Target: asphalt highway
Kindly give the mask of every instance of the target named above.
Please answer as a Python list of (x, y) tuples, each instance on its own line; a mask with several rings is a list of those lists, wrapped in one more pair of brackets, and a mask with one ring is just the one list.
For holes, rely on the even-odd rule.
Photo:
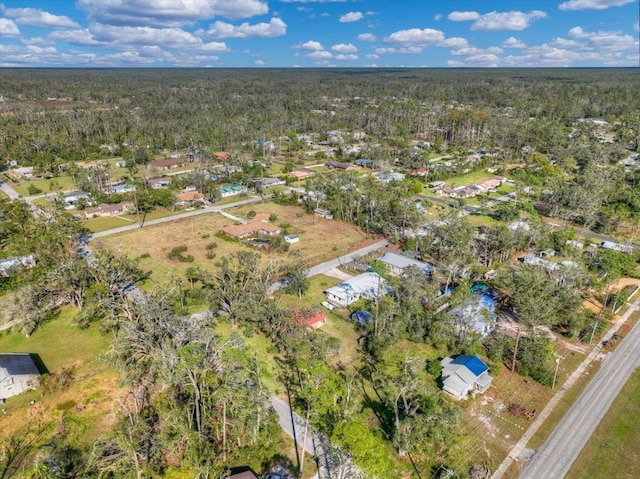
[[(640, 323), (638, 321), (631, 331), (620, 343), (613, 353), (609, 354), (603, 362), (602, 366), (544, 444), (537, 451), (526, 465), (519, 479), (561, 479), (566, 475), (590, 437), (633, 372), (640, 364)], [(637, 312), (640, 308), (640, 299), (637, 299), (631, 308)]]

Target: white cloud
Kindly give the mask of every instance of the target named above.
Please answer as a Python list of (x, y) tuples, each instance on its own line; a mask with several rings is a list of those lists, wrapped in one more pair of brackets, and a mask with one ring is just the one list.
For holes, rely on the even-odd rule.
[(479, 56), (489, 54), (494, 56), (503, 53), (502, 49), (498, 47), (491, 47), (484, 49), (473, 47), (467, 47), (456, 50), (452, 50), (451, 54), (457, 56), (465, 56), (469, 57), (474, 56)]
[(339, 22), (345, 23), (356, 22), (360, 20), (364, 17), (364, 13), (358, 11), (356, 12), (350, 12), (345, 14), (340, 17), (339, 18)]
[(500, 64), (501, 60), (499, 57), (494, 54), (479, 54), (467, 57), (464, 61), (464, 66), (485, 67), (496, 67)]
[(480, 18), (480, 13), (473, 11), (453, 11), (447, 16), (448, 20), (458, 22), (463, 21), (467, 21), (476, 20)]
[(565, 11), (570, 10), (587, 10), (585, 9), (603, 10), (611, 7), (622, 6), (626, 4), (634, 2), (636, 0), (568, 0), (568, 1), (561, 3), (558, 8)]
[(310, 40), (306, 42), (299, 45), (294, 46), (294, 48), (299, 48), (305, 50), (319, 51), (324, 50), (324, 48), (320, 42)]
[(440, 13), (436, 13), (438, 14), (435, 14), (433, 18), (434, 18), (435, 21), (440, 21), (443, 17), (444, 16)]
[(234, 20), (265, 14), (269, 12), (267, 3), (261, 0), (77, 0), (78, 6), (88, 13), (89, 21), (106, 24), (136, 26), (164, 26), (177, 27), (212, 18), (216, 16), (221, 16)]
[(222, 21), (218, 21), (211, 25), (206, 33), (215, 38), (246, 38), (253, 37), (270, 38), (282, 36), (286, 34), (287, 25), (280, 18), (274, 17), (268, 23), (264, 22), (252, 25), (246, 22), (236, 26)]
[(368, 54), (365, 56), (369, 59), (376, 59), (380, 58), (379, 55), (375, 54)]
[(0, 18), (0, 36), (4, 37), (5, 36), (16, 36), (20, 34), (19, 28), (17, 26), (13, 21), (5, 18)]
[(230, 50), (228, 48), (224, 42), (210, 42), (208, 43), (203, 44), (199, 48), (200, 51), (207, 52), (226, 52)]
[(640, 31), (640, 21), (636, 21), (636, 23), (634, 25), (634, 30), (636, 31)]
[(437, 44), (445, 39), (445, 34), (441, 31), (428, 28), (422, 29), (412, 28), (414, 29), (402, 30), (393, 33), (382, 40), (386, 43), (398, 44), (406, 47), (413, 46), (418, 46), (423, 47), (429, 45), (433, 45)]
[(362, 33), (364, 34), (359, 34), (357, 37), (358, 40), (363, 41), (375, 41), (378, 39), (377, 38), (374, 34), (370, 33)]
[(264, 66), (265, 64), (266, 63), (262, 60), (255, 60), (254, 63), (254, 65), (259, 66)]
[(444, 40), (437, 45), (441, 47), (458, 48), (463, 48), (468, 46), (468, 42), (465, 38), (459, 37), (451, 37)]
[(344, 61), (351, 60), (358, 60), (358, 55), (352, 54), (338, 54), (340, 55), (335, 55), (334, 59)]
[(543, 11), (536, 10), (526, 13), (517, 11), (501, 12), (494, 11), (484, 15), (477, 19), (471, 26), (471, 30), (480, 31), (524, 30), (530, 27), (530, 23), (535, 20), (546, 18), (547, 14)]
[(316, 60), (323, 60), (330, 59), (333, 57), (331, 53), (327, 51), (321, 50), (323, 51), (314, 51), (306, 56), (308, 57), (308, 58)]
[(87, 29), (79, 29), (77, 30), (61, 30), (52, 32), (48, 37), (54, 40), (59, 40), (67, 42), (70, 44), (75, 45), (90, 46), (105, 45), (106, 43), (95, 39), (91, 32)]
[(574, 27), (569, 30), (569, 36), (577, 38), (584, 38), (588, 37), (588, 34), (584, 31), (582, 27), (578, 26)]
[(342, 53), (354, 53), (358, 51), (356, 47), (354, 45), (350, 44), (336, 44), (331, 47), (332, 50), (335, 51)]
[(66, 16), (54, 15), (40, 9), (32, 8), (4, 8), (4, 15), (9, 18), (13, 18), (16, 24), (20, 25), (38, 27), (69, 28), (74, 28), (79, 27), (79, 25)]
[(526, 44), (512, 36), (507, 39), (503, 42), (502, 47), (507, 48), (517, 48), (519, 49), (526, 48)]
[(549, 44), (550, 46), (555, 47), (563, 48), (580, 49), (584, 48), (584, 44), (578, 41), (574, 40), (570, 40), (562, 38), (554, 38)]

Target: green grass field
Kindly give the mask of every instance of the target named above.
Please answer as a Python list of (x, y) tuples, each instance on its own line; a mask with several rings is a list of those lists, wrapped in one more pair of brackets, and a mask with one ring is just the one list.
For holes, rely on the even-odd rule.
[(631, 479), (640, 477), (640, 436), (638, 432), (640, 425), (640, 371), (636, 370), (620, 393), (579, 456), (567, 475), (567, 479), (579, 479), (583, 478), (600, 479)]

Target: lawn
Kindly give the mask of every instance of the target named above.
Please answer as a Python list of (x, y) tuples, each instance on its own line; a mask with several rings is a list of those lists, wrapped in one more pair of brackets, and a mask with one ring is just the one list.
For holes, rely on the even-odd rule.
[[(72, 369), (72, 380), (68, 386), (44, 392), (44, 387), (10, 398), (2, 407), (6, 414), (3, 418), (3, 426), (0, 430), (0, 440), (12, 433), (26, 431), (30, 424), (40, 424), (64, 425), (66, 440), (90, 445), (98, 435), (111, 430), (113, 426), (115, 397), (120, 393), (117, 383), (118, 375), (103, 358), (111, 338), (101, 334), (95, 325), (83, 330), (73, 323), (74, 310), (65, 307), (58, 318), (43, 324), (29, 338), (18, 332), (7, 332), (0, 336), (0, 352), (26, 352), (38, 355), (49, 372), (54, 373), (62, 368)], [(44, 433), (54, 433), (53, 428)]]
[(495, 174), (490, 173), (485, 170), (479, 170), (470, 173), (448, 179), (446, 182), (447, 186), (454, 188), (460, 186), (470, 186), (481, 182), (488, 179), (493, 178)]
[[(110, 217), (100, 217), (85, 219), (82, 224), (92, 232), (98, 232), (138, 223), (139, 219), (136, 215), (125, 214), (125, 215)], [(177, 215), (183, 212), (185, 210), (174, 210), (161, 207), (156, 207), (156, 208), (144, 216), (144, 220), (148, 221), (169, 216)]]
[(620, 393), (576, 460), (566, 477), (570, 479), (575, 479), (587, 477), (594, 479), (604, 478), (611, 479), (635, 478), (640, 477), (640, 436), (637, 431), (640, 426), (640, 371), (636, 370)]
[(48, 194), (52, 192), (51, 187), (52, 183), (59, 185), (63, 191), (72, 190), (76, 189), (72, 176), (60, 176), (49, 179), (37, 179), (29, 181), (13, 182), (9, 183), (16, 191), (24, 196), (28, 196), (30, 195), (28, 191), (30, 185), (31, 185), (42, 190), (42, 194)]

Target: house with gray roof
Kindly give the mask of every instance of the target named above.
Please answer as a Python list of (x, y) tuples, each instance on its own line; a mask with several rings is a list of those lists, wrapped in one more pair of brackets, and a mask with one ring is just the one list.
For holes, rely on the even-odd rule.
[(0, 402), (6, 399), (38, 386), (40, 373), (29, 353), (5, 353), (0, 355)]
[(448, 356), (441, 361), (442, 367), (442, 378), (443, 390), (458, 400), (466, 399), (470, 392), (472, 395), (485, 392), (489, 387), (493, 379), (488, 373), (488, 366), (476, 356), (460, 355), (454, 358)]
[(365, 272), (333, 287), (327, 289), (325, 293), (329, 302), (344, 307), (354, 303), (361, 298), (372, 300), (377, 298), (387, 293), (387, 285), (385, 280), (378, 274), (374, 272)]
[(426, 275), (432, 274), (435, 269), (431, 264), (420, 261), (403, 255), (391, 252), (387, 252), (378, 260), (386, 265), (390, 273), (397, 275), (402, 274), (404, 270), (410, 266), (416, 267)]

